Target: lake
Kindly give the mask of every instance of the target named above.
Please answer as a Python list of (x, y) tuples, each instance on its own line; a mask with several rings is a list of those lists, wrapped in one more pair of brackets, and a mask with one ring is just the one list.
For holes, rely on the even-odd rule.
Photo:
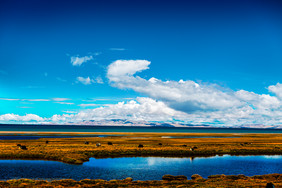
[(121, 135), (114, 135), (110, 134), (106, 135), (74, 135), (42, 135), (31, 135), (19, 134), (17, 135), (0, 135), (0, 140), (34, 140), (42, 138), (74, 138), (91, 137), (106, 137), (119, 136), (123, 136)]
[(282, 129), (261, 129), (239, 128), (206, 128), (184, 127), (152, 127), (118, 126), (92, 126), (70, 125), (8, 125), (2, 124), (0, 127), (0, 131), (7, 131), (11, 132), (16, 131), (25, 131), (48, 132), (103, 132), (142, 132), (165, 133), (282, 133)]
[(282, 156), (278, 155), (270, 156), (236, 156), (224, 155), (205, 158), (206, 157), (188, 158), (178, 158), (156, 157), (136, 157), (114, 158), (100, 159), (90, 158), (89, 162), (86, 162), (81, 165), (73, 165), (60, 162), (37, 160), (0, 160), (0, 180), (25, 178), (34, 179), (45, 179), (49, 180), (56, 179), (72, 179), (77, 180), (86, 179), (102, 179), (106, 180), (117, 179), (123, 179), (127, 177), (131, 177), (135, 180), (161, 180), (162, 176), (166, 174), (177, 175), (185, 175), (190, 179), (191, 175), (198, 174), (205, 178), (206, 178), (210, 175), (220, 174), (233, 175), (243, 174), (248, 176), (259, 175), (274, 173), (282, 173)]
[[(66, 135), (68, 134), (60, 135), (53, 134), (47, 135), (38, 134), (40, 135), (19, 134), (14, 135), (12, 134), (3, 134), (1, 135), (0, 136), (0, 140), (36, 140), (42, 138), (75, 138), (94, 137), (110, 137), (123, 136), (127, 136), (125, 135), (108, 134), (106, 135), (96, 135), (94, 134), (90, 135), (86, 134), (80, 135)], [(239, 138), (241, 137), (229, 136), (188, 136), (163, 136), (160, 138)], [(148, 137), (126, 137), (129, 138), (133, 139), (137, 139), (150, 138)]]

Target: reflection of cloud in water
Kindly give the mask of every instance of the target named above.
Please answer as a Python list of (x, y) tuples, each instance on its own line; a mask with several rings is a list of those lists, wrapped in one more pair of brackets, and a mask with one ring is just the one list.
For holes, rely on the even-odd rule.
[(280, 155), (265, 155), (262, 157), (267, 158), (274, 159), (278, 159), (282, 158), (282, 156)]
[(170, 136), (161, 136), (161, 138), (173, 138)]
[(149, 157), (151, 158), (147, 158), (147, 162), (148, 166), (156, 165), (160, 164), (169, 163), (181, 163), (186, 162), (182, 160), (188, 159), (187, 160), (187, 161), (190, 159), (184, 158), (159, 158)]

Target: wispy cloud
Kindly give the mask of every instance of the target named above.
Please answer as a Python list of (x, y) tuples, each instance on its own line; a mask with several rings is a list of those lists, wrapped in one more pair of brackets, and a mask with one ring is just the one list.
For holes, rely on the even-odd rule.
[(46, 87), (43, 86), (24, 86), (19, 88), (26, 89), (41, 89)]
[(48, 101), (52, 101), (49, 99), (21, 99), (24, 101), (30, 101), (39, 102)]
[(23, 101), (21, 101), (20, 104), (25, 105), (27, 105), (34, 104), (34, 103), (27, 101), (29, 102)]
[(111, 48), (108, 50), (117, 51), (125, 51), (127, 49), (123, 48)]
[(29, 109), (27, 108), (32, 108), (34, 107), (25, 106), (21, 106), (18, 108)]
[(11, 101), (18, 101), (22, 99), (9, 98), (0, 98), (0, 100)]
[(87, 99), (81, 100), (85, 102), (89, 102), (104, 101), (113, 101), (117, 102), (115, 101), (129, 100), (133, 100), (136, 98), (89, 98)]
[(72, 111), (68, 110), (66, 111), (62, 111), (63, 113), (72, 114), (76, 114), (78, 112), (76, 111)]
[(125, 100), (133, 100), (135, 98), (122, 98)]
[(75, 103), (67, 102), (55, 102), (55, 103), (67, 105), (73, 105)]
[(76, 79), (76, 83), (81, 83), (85, 85), (89, 85), (95, 83), (99, 84), (103, 84), (104, 83), (103, 79), (99, 76), (95, 78), (94, 76), (93, 78), (87, 77), (83, 78), (85, 77), (77, 77)]
[(93, 81), (93, 80), (88, 77), (84, 78), (85, 77), (77, 77), (77, 82), (81, 83), (85, 85), (89, 85), (94, 82)]
[(63, 82), (67, 82), (68, 81), (59, 77), (55, 78), (59, 81)]
[(77, 106), (84, 107), (97, 106), (102, 106), (99, 104), (80, 104)]
[(94, 56), (98, 56), (102, 54), (102, 52), (90, 52), (87, 54)]
[[(50, 101), (54, 101), (58, 102), (63, 101), (71, 100), (73, 99), (65, 98), (60, 98), (44, 99), (29, 99), (13, 98), (0, 98), (0, 100), (13, 101), (23, 101), (38, 102)], [(29, 104), (31, 103), (26, 103), (26, 102), (23, 104)]]
[(104, 84), (104, 83), (103, 79), (99, 76), (95, 78), (94, 81), (96, 83), (100, 84)]
[(70, 100), (72, 99), (66, 98), (52, 98), (53, 101), (65, 101)]
[(72, 56), (71, 59), (71, 64), (74, 66), (80, 66), (84, 63), (93, 59), (93, 56), (91, 55), (89, 56), (85, 56), (81, 57), (77, 56)]

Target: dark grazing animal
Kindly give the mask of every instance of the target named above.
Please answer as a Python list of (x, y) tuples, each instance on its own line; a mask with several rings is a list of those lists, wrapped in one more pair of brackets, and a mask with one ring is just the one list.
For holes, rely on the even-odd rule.
[(108, 145), (113, 145), (113, 143), (112, 142), (108, 142)]
[(50, 142), (47, 140), (44, 142), (47, 144)]
[(138, 148), (143, 148), (144, 147), (141, 143), (140, 145), (139, 143)]
[(19, 146), (19, 148), (23, 150), (27, 150), (27, 147), (23, 145)]
[(83, 142), (87, 145), (90, 143), (87, 141)]
[(96, 143), (96, 146), (99, 147), (101, 146), (101, 143)]
[(267, 183), (266, 188), (275, 188), (273, 183), (269, 182), (271, 183)]

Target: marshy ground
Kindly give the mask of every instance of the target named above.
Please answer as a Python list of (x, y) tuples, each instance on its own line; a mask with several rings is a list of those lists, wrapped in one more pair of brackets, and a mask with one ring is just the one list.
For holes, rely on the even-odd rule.
[[(0, 140), (0, 159), (39, 159), (52, 160), (75, 164), (80, 164), (86, 161), (91, 157), (100, 158), (132, 156), (151, 156), (186, 157), (207, 156), (228, 154), (235, 155), (282, 155), (282, 134), (224, 134), (190, 133), (115, 133), (115, 135), (121, 134), (121, 136), (111, 136), (112, 133), (103, 133), (103, 135), (111, 135), (107, 137), (90, 137), (68, 138), (45, 138), (33, 140)], [(36, 135), (45, 134), (71, 134), (69, 133), (36, 133)], [(27, 150), (19, 149), (18, 144), (26, 146)], [(99, 135), (99, 133), (78, 133), (81, 135), (85, 134), (87, 135), (92, 134)], [(97, 142), (102, 145), (97, 147)], [(110, 141), (113, 145), (107, 145)], [(142, 144), (144, 147), (137, 147)], [(14, 134), (23, 134), (22, 133), (12, 133)]]

